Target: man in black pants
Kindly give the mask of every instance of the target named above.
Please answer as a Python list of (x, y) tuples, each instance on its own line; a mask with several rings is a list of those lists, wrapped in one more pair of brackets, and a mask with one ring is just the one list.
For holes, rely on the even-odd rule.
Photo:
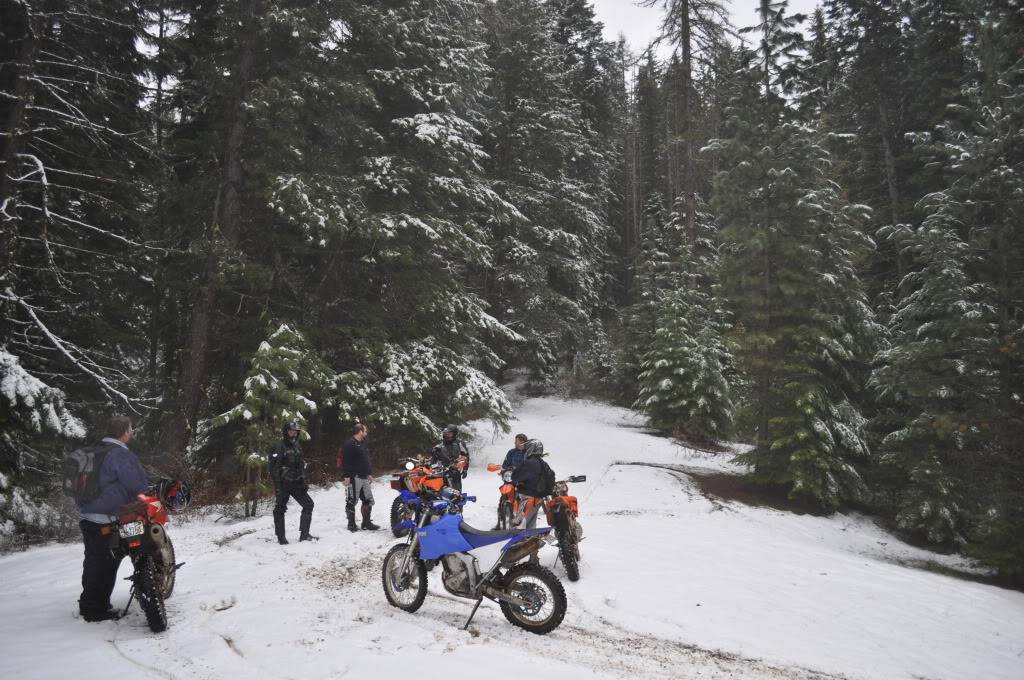
[(78, 502), (84, 549), (82, 584), (83, 588), (79, 601), (80, 614), (85, 621), (95, 622), (119, 618), (111, 604), (110, 598), (115, 586), (118, 569), (123, 556), (118, 550), (118, 528), (115, 515), (120, 507), (135, 499), (147, 486), (147, 477), (138, 458), (127, 446), (133, 435), (132, 423), (126, 415), (114, 415), (109, 422), (106, 435), (96, 447), (98, 458), (94, 459), (98, 469), (98, 495), (91, 500)]
[(374, 501), (371, 488), (372, 478), (368, 449), (366, 444), (367, 430), (365, 425), (358, 423), (353, 428), (352, 435), (343, 445), (342, 451), (344, 482), (346, 486), (346, 512), (348, 523), (348, 530), (354, 532), (360, 530), (355, 521), (355, 509), (357, 502), (361, 502), (362, 530), (377, 530), (381, 528), (372, 522), (370, 518)]
[(298, 422), (292, 421), (282, 425), (282, 439), (268, 457), (268, 466), (275, 488), (275, 505), (273, 513), (276, 534), (280, 545), (288, 544), (285, 534), (284, 518), (289, 498), (294, 498), (302, 508), (300, 520), (300, 541), (306, 541), (314, 538), (309, 532), (314, 504), (308, 493), (308, 486), (305, 481), (304, 472), (305, 465), (298, 439), (300, 428)]

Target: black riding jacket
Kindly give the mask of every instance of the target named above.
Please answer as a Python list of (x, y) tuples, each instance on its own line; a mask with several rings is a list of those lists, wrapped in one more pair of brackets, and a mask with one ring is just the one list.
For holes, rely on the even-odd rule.
[(304, 482), (304, 474), (305, 464), (298, 440), (283, 438), (275, 447), (268, 458), (268, 465), (271, 477), (276, 484)]
[(452, 442), (443, 442), (439, 443), (432, 448), (430, 452), (432, 461), (441, 463), (447, 466), (449, 466), (455, 463), (459, 455), (465, 455), (467, 459), (467, 470), (468, 468), (469, 454), (467, 448), (463, 442), (454, 439)]

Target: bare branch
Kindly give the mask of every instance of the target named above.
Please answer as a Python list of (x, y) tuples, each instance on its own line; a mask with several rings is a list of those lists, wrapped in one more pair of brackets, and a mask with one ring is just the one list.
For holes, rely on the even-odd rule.
[(36, 314), (34, 308), (14, 292), (11, 288), (7, 287), (5, 291), (4, 298), (21, 306), (32, 319), (38, 329), (45, 335), (52, 345), (56, 348), (69, 360), (83, 372), (92, 377), (109, 395), (114, 396), (124, 401), (125, 405), (137, 414), (142, 413), (135, 408), (134, 403), (129, 397), (112, 386), (104, 378), (93, 371), (76, 358), (67, 348), (65, 344), (61, 339), (54, 335)]

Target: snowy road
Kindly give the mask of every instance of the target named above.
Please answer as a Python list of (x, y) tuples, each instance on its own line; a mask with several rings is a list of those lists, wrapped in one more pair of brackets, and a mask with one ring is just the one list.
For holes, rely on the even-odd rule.
[[(81, 678), (391, 678), (400, 676), (493, 678), (526, 672), (570, 678), (901, 678), (1014, 680), (1024, 677), (1024, 594), (899, 566), (896, 561), (928, 558), (957, 566), (957, 558), (940, 558), (902, 544), (859, 515), (818, 518), (707, 500), (686, 476), (672, 470), (619, 463), (695, 466), (728, 471), (727, 457), (694, 452), (643, 432), (629, 412), (594, 403), (536, 399), (521, 404), (513, 428), (544, 440), (558, 477), (587, 473), (589, 482), (576, 486), (584, 529), (582, 580), (565, 584), (570, 607), (562, 627), (542, 638), (509, 626), (496, 606), (485, 602), (468, 632), (460, 629), (471, 604), (449, 596), (434, 582), (424, 607), (413, 616), (387, 606), (380, 587), (380, 560), (392, 541), (387, 532), (345, 532), (341, 485), (315, 493), (314, 532), (322, 537), (316, 544), (275, 545), (270, 516), (226, 526), (207, 520), (169, 527), (183, 567), (168, 607), (169, 631), (156, 637), (148, 632), (138, 609), (118, 623), (85, 624), (75, 616), (81, 558), (80, 545), (54, 545), (0, 558), (0, 674), (19, 679)], [(497, 477), (484, 471), (486, 463), (500, 461), (512, 438), (480, 431), (466, 488), (482, 501), (466, 510), (467, 521), (484, 529), (494, 522)], [(379, 483), (375, 519), (382, 520), (393, 494)], [(120, 583), (113, 599), (118, 606), (127, 601), (127, 583)], [(293, 537), (299, 514), (292, 507), (287, 518)], [(541, 552), (544, 563), (554, 563), (554, 549)]]

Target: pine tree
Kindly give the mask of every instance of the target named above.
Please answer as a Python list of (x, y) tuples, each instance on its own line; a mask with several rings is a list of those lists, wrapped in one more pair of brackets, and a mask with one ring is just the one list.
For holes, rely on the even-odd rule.
[(282, 423), (295, 421), (301, 423), (307, 421), (307, 416), (318, 411), (320, 395), (328, 395), (323, 403), (329, 406), (335, 380), (334, 374), (310, 348), (303, 335), (283, 323), (259, 345), (249, 364), (249, 370), (243, 383), (244, 390), (242, 402), (211, 420), (210, 426), (220, 427), (235, 423), (245, 426), (237, 440), (235, 452), (242, 471), (244, 482), (241, 492), (246, 517), (255, 515), (258, 498), (268, 491), (262, 473), (267, 461), (267, 454), (280, 437)]
[(858, 246), (855, 235), (864, 216), (864, 208), (845, 204), (837, 184), (828, 179), (831, 159), (810, 129), (787, 120), (795, 117), (782, 95), (793, 88), (791, 65), (778, 61), (800, 42), (784, 4), (762, 4), (761, 43), (744, 75), (746, 86), (734, 102), (726, 130), (732, 135), (712, 143), (708, 151), (721, 153), (726, 168), (716, 178), (715, 210), (722, 225), (723, 281), (736, 323), (737, 366), (752, 382), (748, 417), (756, 430), (756, 447), (739, 459), (753, 466), (757, 478), (787, 487), (791, 496), (827, 512), (863, 494), (864, 485), (857, 467), (868, 454), (862, 431), (864, 422), (854, 398), (857, 390), (855, 367), (865, 361), (858, 342), (849, 335), (843, 315), (854, 305), (866, 329), (873, 325), (853, 264)]
[[(1018, 546), (1024, 530), (1024, 502), (1019, 492), (1024, 468), (1017, 444), (1024, 430), (1024, 412), (1019, 395), (1024, 391), (1024, 355), (1020, 350), (1024, 290), (1012, 264), (1024, 260), (1024, 243), (1016, 226), (1024, 163), (1020, 133), (1024, 119), (1024, 69), (1012, 54), (1021, 28), (1016, 12), (994, 7), (978, 16), (969, 32), (979, 37), (972, 53), (981, 78), (974, 84), (963, 88), (947, 111), (947, 120), (931, 133), (916, 135), (917, 150), (947, 187), (926, 197), (918, 208), (926, 217), (918, 232), (900, 231), (890, 235), (922, 253), (908, 280), (916, 287), (904, 292), (898, 310), (914, 322), (895, 338), (884, 370), (918, 370), (924, 375), (913, 384), (934, 388), (930, 391), (895, 392), (904, 399), (887, 440), (907, 485), (900, 520), (938, 542), (970, 541), (972, 550), (992, 561), (1005, 573), (1019, 577), (1024, 571), (1024, 560)], [(931, 474), (914, 473), (923, 466)]]
[(598, 138), (571, 92), (571, 70), (567, 72), (565, 50), (554, 37), (558, 19), (541, 0), (503, 0), (492, 5), (488, 14), (488, 60), (494, 70), (490, 88), (491, 122), (486, 148), (491, 159), (487, 167), (498, 180), (497, 190), (522, 213), (503, 224), (496, 224), (496, 278), (487, 284), (499, 319), (518, 328), (526, 339), (515, 361), (530, 368), (534, 383), (551, 386), (559, 367), (586, 343), (582, 337), (607, 281), (601, 249), (611, 235), (602, 191), (608, 176), (608, 162), (598, 147)]
[[(653, 336), (643, 350), (639, 375), (639, 394), (635, 406), (650, 417), (652, 424), (697, 441), (719, 441), (731, 431), (733, 410), (728, 376), (733, 359), (725, 341), (727, 329), (722, 300), (717, 297), (718, 260), (714, 226), (709, 214), (699, 209), (696, 222), (700, 235), (694, 244), (685, 241), (664, 287), (655, 292), (656, 299), (652, 305), (655, 317)], [(685, 205), (671, 219), (680, 233), (686, 231)]]
[(879, 354), (877, 368), (871, 380), (883, 399), (895, 405), (904, 416), (899, 428), (889, 433), (882, 442), (882, 464), (895, 466), (904, 476), (906, 488), (900, 495), (896, 518), (901, 527), (921, 532), (935, 543), (963, 542), (967, 510), (964, 494), (964, 471), (978, 455), (981, 427), (993, 399), (992, 371), (985, 365), (991, 350), (989, 309), (984, 304), (985, 288), (971, 282), (966, 274), (967, 246), (956, 236), (951, 215), (940, 205), (947, 200), (938, 194), (929, 200), (935, 211), (917, 231), (904, 227), (884, 229), (882, 235), (897, 242), (902, 252), (914, 258), (914, 268), (901, 282), (900, 299), (891, 322), (892, 346)]

